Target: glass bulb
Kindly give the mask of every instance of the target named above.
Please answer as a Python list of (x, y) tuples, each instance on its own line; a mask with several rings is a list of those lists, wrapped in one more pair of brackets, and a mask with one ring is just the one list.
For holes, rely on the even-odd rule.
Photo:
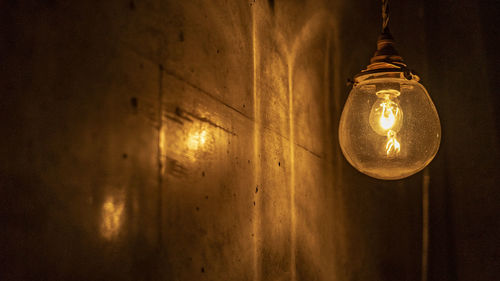
[(357, 78), (344, 107), (341, 117), (339, 129), (339, 140), (342, 151), (349, 163), (361, 172), (375, 178), (393, 180), (407, 177), (418, 172), (431, 162), (438, 150), (440, 142), (441, 129), (438, 115), (433, 103), (425, 89), (416, 79), (409, 80), (404, 77), (402, 73), (394, 72), (383, 72), (363, 75)]

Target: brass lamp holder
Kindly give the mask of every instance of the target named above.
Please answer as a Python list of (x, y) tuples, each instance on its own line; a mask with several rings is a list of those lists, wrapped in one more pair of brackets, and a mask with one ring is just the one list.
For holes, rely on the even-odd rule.
[(403, 73), (404, 77), (408, 80), (413, 80), (420, 81), (419, 77), (411, 70), (407, 66), (403, 59), (399, 54), (395, 47), (395, 41), (387, 27), (378, 38), (377, 43), (377, 49), (376, 51), (370, 60), (370, 64), (363, 70), (359, 73), (354, 76), (354, 80), (356, 83), (359, 77), (371, 74), (386, 72), (399, 73)]

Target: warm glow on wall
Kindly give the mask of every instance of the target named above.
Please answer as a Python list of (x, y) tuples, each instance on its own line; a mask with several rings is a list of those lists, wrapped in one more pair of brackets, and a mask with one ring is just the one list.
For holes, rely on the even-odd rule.
[(194, 131), (189, 134), (187, 141), (187, 145), (190, 150), (197, 150), (203, 146), (204, 146), (207, 140), (207, 131), (205, 130), (202, 130), (198, 131)]
[(102, 206), (101, 215), (101, 226), (100, 228), (102, 236), (107, 239), (110, 240), (117, 236), (120, 230), (122, 223), (122, 219), (124, 208), (124, 203), (119, 193), (117, 196), (108, 196), (104, 202)]
[(424, 87), (419, 82), (419, 77), (410, 71), (397, 52), (394, 47), (394, 41), (388, 29), (387, 1), (383, 1), (383, 30), (377, 44), (378, 48), (369, 66), (355, 77), (353, 86), (342, 112), (339, 128), (339, 140), (342, 151), (349, 163), (361, 172), (373, 177), (381, 179), (399, 179), (407, 177), (418, 172), (431, 162), (438, 150), (440, 142), (441, 132), (439, 117), (433, 103)]

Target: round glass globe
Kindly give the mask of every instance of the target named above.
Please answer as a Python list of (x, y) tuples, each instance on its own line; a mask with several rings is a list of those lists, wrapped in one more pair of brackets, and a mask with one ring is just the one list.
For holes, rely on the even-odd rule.
[(435, 107), (425, 88), (418, 81), (418, 77), (413, 75), (411, 80), (406, 79), (402, 72), (381, 72), (372, 74), (366, 74), (358, 77), (348, 97), (341, 116), (339, 128), (339, 140), (342, 151), (349, 163), (361, 172), (375, 178), (389, 180), (401, 179), (417, 173), (430, 163), (438, 151), (441, 135), (441, 128), (439, 118)]

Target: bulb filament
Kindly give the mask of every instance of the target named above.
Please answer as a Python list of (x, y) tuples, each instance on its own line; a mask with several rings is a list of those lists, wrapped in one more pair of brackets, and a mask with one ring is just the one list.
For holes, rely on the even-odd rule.
[(395, 157), (400, 151), (400, 144), (396, 138), (396, 132), (390, 129), (395, 125), (396, 120), (399, 116), (399, 106), (393, 106), (394, 102), (387, 98), (381, 105), (382, 109), (381, 116), (379, 122), (380, 126), (385, 130), (387, 130), (387, 142), (385, 148), (387, 157)]
[(386, 151), (386, 155), (389, 157), (395, 157), (400, 151), (400, 144), (396, 138), (396, 132), (389, 130), (387, 136), (387, 141), (385, 149)]
[(369, 123), (371, 127), (378, 135), (386, 137), (385, 149), (381, 147), (383, 152), (387, 157), (392, 158), (396, 157), (401, 152), (401, 145), (397, 138), (397, 134), (403, 125), (403, 112), (399, 104), (397, 98), (401, 93), (397, 90), (393, 89), (379, 90), (376, 94), (378, 98), (373, 105), (369, 117)]
[(399, 108), (396, 106), (392, 106), (393, 102), (388, 99), (386, 101), (381, 104), (382, 109), (381, 116), (379, 121), (380, 125), (384, 130), (388, 130), (392, 128), (394, 126), (396, 119), (399, 115)]

